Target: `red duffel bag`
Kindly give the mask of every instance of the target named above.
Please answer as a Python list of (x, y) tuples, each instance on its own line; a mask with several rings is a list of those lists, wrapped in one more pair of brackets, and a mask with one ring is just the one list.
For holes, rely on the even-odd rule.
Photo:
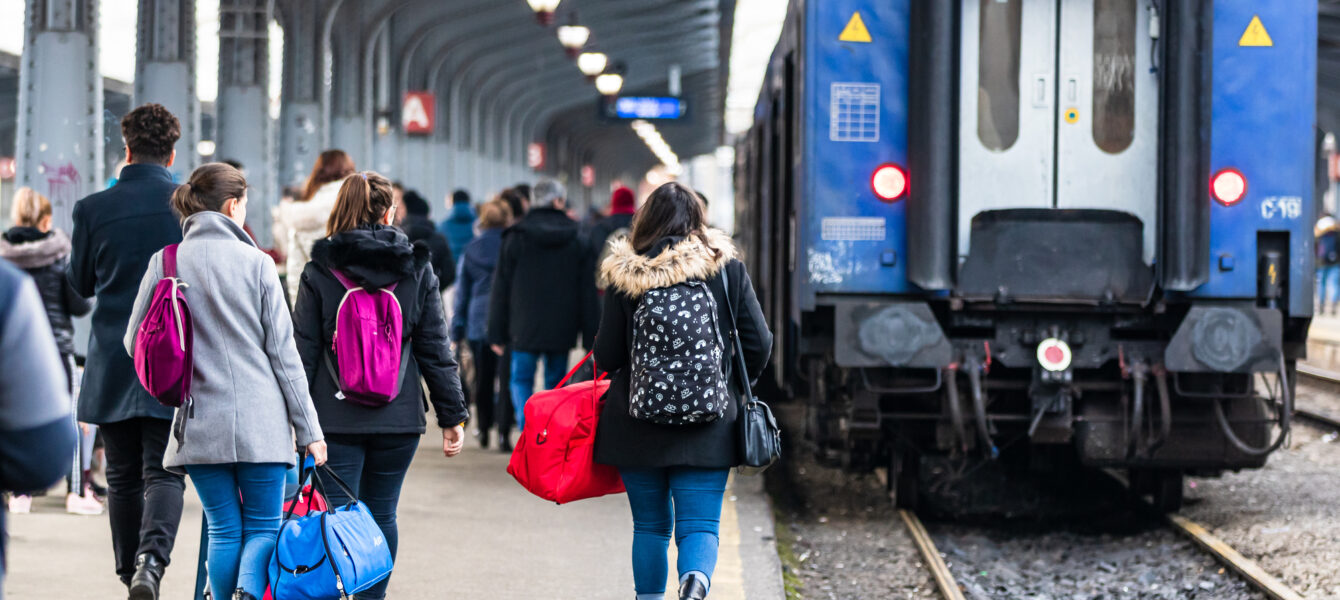
[(525, 404), (525, 428), (511, 456), (508, 471), (522, 486), (539, 497), (561, 504), (583, 499), (624, 492), (624, 487), (616, 467), (594, 463), (594, 446), (596, 431), (606, 391), (611, 386), (604, 373), (593, 381), (586, 381), (563, 387), (591, 356), (589, 352), (567, 375), (555, 389), (534, 394)]

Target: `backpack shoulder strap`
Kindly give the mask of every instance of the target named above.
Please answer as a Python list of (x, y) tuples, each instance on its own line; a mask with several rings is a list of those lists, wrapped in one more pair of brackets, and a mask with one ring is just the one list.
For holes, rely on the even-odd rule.
[[(333, 276), (340, 282), (342, 286), (349, 290), (363, 287), (356, 283), (346, 275), (337, 269), (330, 269)], [(395, 282), (381, 289), (383, 289), (389, 292), (394, 292), (399, 282)]]
[(164, 247), (162, 255), (164, 278), (177, 278), (177, 255), (179, 244), (172, 244)]

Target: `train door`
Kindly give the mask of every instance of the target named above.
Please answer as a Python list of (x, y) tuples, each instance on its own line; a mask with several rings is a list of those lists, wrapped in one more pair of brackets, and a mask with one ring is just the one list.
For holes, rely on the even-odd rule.
[(982, 211), (1009, 208), (1101, 208), (1134, 213), (1145, 224), (1145, 259), (1152, 262), (1157, 217), (1157, 74), (1151, 69), (1152, 41), (1150, 37), (1147, 0), (964, 0), (960, 78), (959, 254), (967, 255), (971, 218)]
[(1153, 46), (1149, 31), (1148, 0), (1063, 0), (1061, 4), (1058, 67), (1060, 78), (1057, 135), (1057, 207), (1112, 209), (1135, 214), (1144, 225), (1144, 260), (1152, 264), (1157, 234), (1157, 196), (1158, 74), (1151, 69)]

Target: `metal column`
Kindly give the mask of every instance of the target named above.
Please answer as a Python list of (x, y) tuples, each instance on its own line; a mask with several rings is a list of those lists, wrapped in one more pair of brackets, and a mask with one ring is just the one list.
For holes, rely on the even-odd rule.
[(53, 205), (53, 226), (67, 231), (71, 229), (73, 204), (84, 196), (104, 188), (103, 89), (98, 56), (98, 3), (94, 0), (27, 0), (26, 5), (24, 53), (21, 60), (18, 99), (16, 183), (32, 187), (48, 196)]
[(364, 40), (362, 7), (361, 3), (343, 7), (340, 18), (335, 21), (332, 36), (331, 146), (348, 152), (360, 170), (370, 168), (373, 163), (371, 152), (371, 124), (367, 121), (363, 110), (364, 88), (368, 82), (364, 73)]
[(219, 89), (217, 104), (217, 145), (216, 158), (237, 160), (244, 165), (250, 186), (248, 220), (258, 240), (267, 247), (271, 238), (271, 208), (279, 201), (271, 149), (272, 140), (268, 107), (268, 29), (272, 14), (270, 0), (220, 0)]
[(284, 29), (284, 61), (280, 126), (280, 138), (277, 178), (279, 185), (297, 185), (303, 182), (323, 148), (323, 138), (326, 128), (321, 105), (324, 89), (323, 77), (325, 61), (322, 50), (322, 36), (321, 3), (317, 0), (293, 0), (279, 5)]
[(200, 113), (196, 87), (196, 0), (140, 0), (138, 6), (137, 50), (134, 103), (138, 105), (152, 102), (163, 105), (179, 119), (181, 128), (181, 137), (176, 146), (176, 158), (171, 170), (176, 178), (183, 181), (197, 165), (197, 143), (200, 138)]

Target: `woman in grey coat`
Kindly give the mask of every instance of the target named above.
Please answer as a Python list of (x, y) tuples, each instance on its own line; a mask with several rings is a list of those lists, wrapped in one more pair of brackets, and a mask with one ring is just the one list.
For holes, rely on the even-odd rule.
[[(294, 435), (320, 465), (325, 462), (326, 448), (299, 354), (294, 343), (292, 323), (273, 260), (258, 249), (242, 227), (246, 213), (246, 181), (239, 170), (221, 163), (210, 163), (195, 170), (189, 182), (177, 188), (171, 206), (183, 219), (184, 238), (177, 253), (177, 275), (187, 286), (184, 291), (193, 319), (193, 374), (191, 396), (186, 406), (176, 410), (172, 436), (164, 460), (164, 468), (189, 474), (200, 497), (209, 522), (208, 568), (212, 598), (259, 599), (268, 585), (266, 571), (280, 523), (285, 471), (295, 463)], [(158, 281), (163, 277), (163, 252), (154, 255), (139, 290), (124, 342), (129, 353)]]

